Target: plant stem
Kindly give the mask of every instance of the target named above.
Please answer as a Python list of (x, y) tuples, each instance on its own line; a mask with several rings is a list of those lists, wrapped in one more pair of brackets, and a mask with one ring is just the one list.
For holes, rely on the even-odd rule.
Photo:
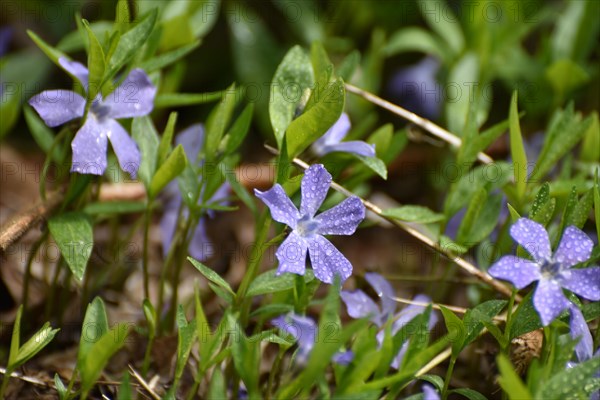
[(29, 292), (29, 288), (31, 276), (31, 269), (34, 258), (42, 244), (46, 240), (48, 236), (48, 232), (49, 231), (45, 230), (41, 237), (33, 244), (30, 254), (28, 255), (24, 277), (22, 295), (22, 299), (23, 309), (27, 310)]
[(446, 400), (448, 395), (448, 391), (449, 385), (453, 372), (454, 367), (456, 362), (456, 356), (451, 356), (449, 364), (444, 381), (444, 386), (442, 392), (442, 400)]
[(8, 382), (13, 371), (13, 369), (6, 367), (4, 376), (2, 380), (2, 383), (0, 387), (0, 399), (4, 399), (4, 393), (7, 387), (8, 383)]
[(144, 216), (144, 227), (142, 264), (143, 272), (143, 279), (144, 297), (150, 299), (149, 290), (148, 254), (149, 231), (150, 225), (151, 209), (150, 205), (151, 203), (149, 199), (148, 201)]

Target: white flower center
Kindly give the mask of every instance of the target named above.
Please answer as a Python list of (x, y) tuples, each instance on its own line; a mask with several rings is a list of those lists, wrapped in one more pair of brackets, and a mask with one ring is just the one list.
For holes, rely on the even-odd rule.
[(546, 261), (545, 261), (541, 264), (540, 269), (542, 276), (549, 279), (557, 277), (560, 272), (561, 272), (562, 268), (562, 264), (554, 261), (552, 260), (548, 260)]
[(308, 215), (304, 215), (301, 219), (297, 221), (296, 231), (300, 236), (305, 237), (309, 237), (317, 233), (319, 227), (319, 223)]
[(94, 100), (90, 108), (90, 112), (95, 116), (97, 120), (101, 121), (105, 119), (108, 115), (110, 111), (110, 107), (107, 105), (102, 104), (101, 100), (95, 99), (97, 100)]

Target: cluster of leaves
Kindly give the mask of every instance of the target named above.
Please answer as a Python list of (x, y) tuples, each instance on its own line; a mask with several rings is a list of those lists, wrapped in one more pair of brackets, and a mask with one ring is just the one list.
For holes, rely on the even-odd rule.
[[(66, 192), (61, 211), (49, 219), (42, 241), (51, 236), (62, 252), (56, 267), (67, 266), (77, 285), (89, 279), (94, 227), (107, 219), (118, 222), (122, 215), (133, 215), (137, 220), (129, 234), (144, 225), (143, 267), (147, 348), (141, 374), (148, 374), (155, 338), (176, 329), (178, 340), (176, 364), (165, 399), (179, 396), (277, 398), (318, 396), (324, 398), (397, 398), (418, 378), (434, 386), (445, 399), (450, 393), (477, 400), (485, 397), (471, 388), (449, 388), (454, 368), (467, 347), (487, 331), (498, 344), (499, 383), (510, 398), (540, 398), (588, 395), (599, 387), (597, 356), (565, 370), (579, 340), (571, 338), (565, 316), (544, 327), (528, 293), (515, 307), (516, 291), (509, 300), (499, 300), (483, 285), (472, 285), (468, 293), (471, 306), (460, 319), (449, 307), (439, 306), (447, 328), (430, 341), (428, 324), (434, 307), (430, 306), (393, 334), (391, 321), (376, 327), (363, 318), (342, 325), (339, 281), (332, 284), (324, 298), (317, 295), (321, 283), (308, 268), (304, 275), (278, 274), (275, 265), (261, 273), (263, 251), (282, 240), (286, 232), (278, 225), (274, 239), (268, 239), (273, 217), (261, 209), (233, 173), (255, 114), (264, 131), (272, 132), (277, 149), (275, 180), (293, 200), (299, 198), (300, 181), (293, 173), (294, 157), (316, 157), (310, 147), (338, 121), (345, 111), (365, 117), (347, 136), (375, 146), (375, 157), (335, 152), (318, 159), (349, 192), (368, 195), (370, 178), (387, 180), (389, 166), (407, 146), (408, 133), (389, 124), (378, 125), (367, 104), (347, 99), (345, 81), (373, 90), (379, 89), (383, 60), (405, 52), (421, 52), (438, 57), (446, 70), (446, 82), (479, 82), (482, 87), (499, 79), (512, 89), (524, 80), (539, 84), (541, 98), (555, 100), (552, 104), (540, 102), (527, 111), (551, 112), (543, 145), (533, 157), (525, 151), (516, 91), (503, 121), (485, 127), (492, 103), (484, 100), (482, 90), (445, 104), (446, 126), (463, 140), (459, 149), (444, 156), (440, 167), (458, 165), (458, 180), (441, 182), (439, 206), (407, 205), (382, 210), (382, 217), (416, 226), (429, 239), (456, 255), (472, 251), (479, 266), (486, 268), (501, 255), (512, 253), (509, 225), (524, 215), (546, 227), (555, 246), (566, 227), (589, 228), (592, 214), (600, 241), (600, 193), (597, 173), (600, 157), (600, 126), (596, 112), (584, 117), (571, 103), (559, 108), (572, 91), (590, 79), (590, 29), (599, 25), (589, 19), (598, 5), (593, 2), (571, 2), (552, 35), (552, 47), (532, 56), (523, 51), (523, 39), (534, 29), (556, 19), (547, 7), (533, 15), (512, 3), (498, 4), (505, 13), (516, 12), (518, 17), (493, 24), (481, 17), (458, 24), (422, 14), (431, 31), (416, 27), (403, 28), (386, 39), (383, 31), (375, 30), (364, 60), (356, 50), (334, 63), (327, 41), (322, 27), (311, 23), (311, 9), (304, 6), (303, 18), (291, 26), (311, 38), (309, 51), (299, 45), (291, 47), (279, 62), (271, 80), (270, 97), (253, 104), (241, 104), (240, 85), (233, 84), (219, 93), (180, 93), (182, 75), (177, 66), (198, 46), (217, 20), (219, 1), (139, 2), (134, 22), (128, 1), (118, 0), (114, 22), (88, 22), (77, 16), (77, 29), (53, 47), (31, 31), (28, 35), (57, 67), (66, 54), (86, 50), (90, 78), (86, 97), (88, 109), (98, 94), (110, 94), (119, 78), (135, 67), (145, 70), (158, 90), (154, 103), (155, 114), (124, 121), (142, 155), (137, 175), (147, 194), (145, 201), (97, 202), (97, 189), (112, 177), (95, 178), (74, 173), (56, 183), (54, 189)], [(236, 209), (210, 200), (225, 182), (253, 214), (256, 222), (255, 246), (239, 288), (232, 287), (218, 272), (188, 256), (193, 230), (209, 212)], [(110, 329), (103, 301), (97, 297), (87, 306), (75, 371), (67, 387), (57, 375), (54, 384), (62, 400), (89, 395), (109, 360), (124, 344), (129, 329), (122, 322)], [(161, 267), (159, 298), (151, 300), (148, 279), (148, 236), (153, 214), (162, 206), (161, 192), (175, 179), (186, 213), (178, 209), (175, 234)], [(208, 115), (200, 152), (191, 156), (182, 144), (173, 148), (178, 114), (171, 111), (161, 134), (155, 125), (162, 110), (217, 101)], [(47, 156), (40, 191), (45, 198), (49, 163), (69, 164), (69, 146), (79, 126), (70, 123), (56, 135), (29, 108), (23, 109), (30, 133)], [(306, 361), (293, 354), (296, 337), (271, 327), (270, 319), (292, 313), (305, 315), (320, 310), (317, 338)], [(188, 260), (205, 279), (224, 307), (219, 319), (208, 320), (198, 288), (188, 311), (176, 294), (181, 271)], [(46, 324), (26, 344), (19, 346), (21, 310), (17, 314), (5, 376), (9, 376), (50, 342), (58, 332)], [(508, 357), (512, 340), (543, 328), (544, 344), (537, 360), (528, 367), (524, 382)], [(270, 59), (248, 48), (245, 40), (233, 42), (240, 78), (256, 73), (251, 68)], [(509, 130), (511, 160), (477, 165), (477, 156)], [(270, 33), (258, 17), (237, 21), (228, 16), (233, 37), (251, 32), (264, 43), (270, 43)], [(0, 136), (9, 131), (20, 113), (19, 95), (2, 102)], [(422, 373), (424, 368), (448, 349), (450, 357), (444, 377)], [(600, 318), (599, 302), (584, 304), (571, 295), (588, 322)], [(332, 357), (343, 348), (351, 351), (354, 359), (346, 365), (331, 364)], [(181, 383), (186, 369), (193, 370), (193, 387), (182, 394)], [(127, 372), (118, 398), (132, 398)], [(396, 371), (389, 366), (402, 347), (406, 353)], [(337, 192), (324, 202), (323, 209), (340, 202), (343, 196)], [(599, 260), (598, 245), (582, 268)], [(446, 4), (422, 1), (421, 10)], [(88, 326), (96, 327), (94, 341), (86, 336)], [(272, 366), (265, 375), (260, 366), (272, 358)], [(166, 296), (168, 282), (174, 290), (171, 299)], [(110, 272), (119, 276), (119, 261)], [(253, 12), (239, 4), (247, 17)], [(486, 15), (478, 9), (472, 15)]]

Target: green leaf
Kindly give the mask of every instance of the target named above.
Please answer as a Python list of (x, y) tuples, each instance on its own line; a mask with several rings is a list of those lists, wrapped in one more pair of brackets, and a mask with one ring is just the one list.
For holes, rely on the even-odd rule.
[(536, 215), (547, 202), (548, 202), (550, 193), (550, 186), (546, 181), (540, 188), (531, 206), (530, 216), (535, 217)]
[(547, 382), (543, 383), (539, 390), (536, 394), (536, 398), (545, 399), (550, 399), (583, 398), (576, 395), (581, 394), (588, 396), (592, 394), (592, 386), (587, 384), (596, 378), (593, 377), (600, 369), (600, 357), (594, 357), (571, 368), (566, 368), (561, 372), (551, 377)]
[(545, 141), (529, 181), (536, 182), (543, 178), (549, 170), (557, 164), (559, 160), (579, 142), (593, 123), (593, 117), (590, 116), (582, 120), (580, 115), (575, 115), (572, 103), (566, 109), (557, 111), (552, 118), (548, 128)]
[(103, 300), (99, 297), (95, 297), (92, 302), (88, 305), (82, 326), (81, 336), (79, 343), (78, 359), (77, 361), (78, 365), (82, 365), (88, 356), (91, 348), (99, 339), (101, 337), (109, 331), (108, 320)]
[(260, 351), (259, 346), (260, 342), (255, 340), (250, 340), (243, 332), (237, 318), (228, 313), (228, 321), (233, 334), (230, 337), (230, 343), (234, 365), (237, 372), (245, 384), (248, 391), (249, 398), (261, 398), (258, 386), (260, 367)]
[[(450, 71), (447, 81), (449, 83), (445, 111), (448, 122), (448, 130), (453, 133), (462, 136), (469, 111), (476, 88), (472, 83), (480, 81), (480, 62), (478, 56), (472, 52), (467, 52), (457, 61)], [(478, 126), (485, 120), (483, 113), (483, 107), (486, 102), (480, 101), (476, 110), (476, 125)]]
[(592, 121), (590, 126), (585, 133), (581, 147), (580, 153), (580, 157), (581, 161), (588, 162), (600, 162), (600, 124), (598, 118), (598, 113), (594, 111), (591, 115)]
[(136, 53), (148, 38), (155, 24), (157, 15), (157, 9), (153, 9), (143, 16), (137, 24), (121, 36), (116, 48), (108, 64), (108, 68), (107, 79), (111, 79)]
[(532, 303), (532, 292), (529, 292), (524, 298), (515, 312), (511, 321), (511, 325), (506, 328), (509, 332), (509, 339), (511, 340), (524, 334), (533, 331), (542, 327), (542, 324), (539, 315), (534, 307)]
[(188, 164), (184, 149), (182, 145), (178, 145), (166, 160), (160, 167), (152, 179), (148, 194), (151, 199), (155, 198), (165, 186), (180, 174)]
[(145, 117), (134, 118), (132, 125), (132, 136), (140, 148), (141, 156), (141, 163), (138, 170), (138, 175), (147, 189), (149, 189), (156, 170), (159, 144), (158, 134), (149, 116), (143, 116)]
[(440, 309), (444, 318), (446, 327), (452, 344), (452, 355), (455, 359), (464, 347), (467, 336), (467, 330), (463, 321), (459, 318), (451, 311), (445, 307), (441, 306), (440, 305)]
[(459, 389), (454, 389), (449, 391), (448, 393), (455, 393), (461, 395), (466, 398), (470, 400), (487, 400), (487, 398), (482, 394), (475, 390), (468, 388), (457, 388)]
[[(158, 164), (161, 165), (166, 161), (168, 157), (171, 152), (171, 145), (174, 133), (174, 132), (178, 114), (175, 112), (170, 113), (170, 114), (158, 148)], [(190, 161), (194, 162), (197, 160), (192, 160)]]
[(360, 63), (361, 56), (359, 51), (353, 50), (339, 65), (336, 70), (336, 75), (342, 78), (345, 82), (349, 82), (353, 76)]
[(322, 74), (327, 72), (332, 65), (326, 51), (321, 42), (317, 41), (314, 41), (311, 46), (311, 63), (313, 67), (313, 72), (314, 76), (318, 77)]
[[(465, 39), (460, 25), (456, 16), (451, 12), (450, 8), (445, 1), (435, 0), (420, 0), (419, 9), (423, 17), (431, 29), (437, 33), (445, 42), (454, 55), (461, 53), (465, 45)], [(443, 13), (441, 12), (443, 8)]]
[(594, 211), (596, 226), (597, 234), (599, 242), (600, 242), (600, 190), (598, 180), (598, 170), (596, 170), (596, 174), (594, 182)]
[[(291, 289), (295, 286), (295, 276), (292, 274), (287, 274), (277, 275), (277, 270), (273, 269), (265, 272), (257, 276), (251, 283), (246, 294), (248, 296), (255, 296), (265, 294), (278, 292)], [(303, 277), (305, 282), (311, 282), (314, 278), (314, 274), (312, 270), (307, 269)]]
[(59, 400), (65, 400), (69, 397), (67, 396), (68, 392), (67, 389), (63, 383), (58, 373), (55, 373), (54, 378), (54, 383), (59, 396)]
[(314, 81), (313, 69), (310, 58), (300, 46), (295, 46), (290, 49), (281, 62), (278, 67), (273, 78), (270, 91), (269, 112), (270, 120), (279, 149), (281, 148), (286, 131), (290, 125), (299, 106), (307, 90), (312, 88)]
[(188, 257), (188, 260), (210, 281), (214, 283), (225, 290), (232, 295), (235, 294), (228, 283), (220, 277), (220, 275), (211, 269), (200, 262), (196, 260), (191, 257)]
[(575, 206), (570, 214), (566, 220), (566, 226), (573, 225), (581, 229), (587, 220), (589, 215), (592, 210), (593, 205), (594, 201), (593, 194), (594, 189), (592, 188), (584, 194)]
[(119, 32), (122, 34), (126, 32), (129, 26), (130, 20), (130, 12), (128, 2), (128, 0), (118, 0), (116, 8), (115, 17), (115, 24)]
[(403, 221), (425, 223), (431, 223), (441, 221), (445, 219), (444, 215), (435, 212), (426, 207), (415, 205), (409, 205), (393, 208), (383, 210), (382, 215)]
[(191, 324), (187, 321), (183, 307), (180, 303), (177, 309), (178, 344), (176, 364), (174, 381), (177, 383), (180, 379), (183, 373), (185, 366), (187, 363), (193, 345), (197, 336), (196, 324)]
[(123, 377), (120, 384), (118, 394), (117, 400), (132, 400), (133, 396), (131, 387), (130, 383), (129, 374), (127, 371), (123, 373)]
[(7, 368), (13, 370), (18, 366), (16, 362), (20, 346), (20, 325), (22, 314), (23, 309), (23, 305), (19, 305), (18, 311), (16, 315), (12, 334), (9, 354), (9, 358)]
[(200, 41), (195, 41), (193, 42), (175, 49), (151, 58), (139, 64), (139, 68), (144, 69), (148, 73), (160, 70), (178, 61), (190, 53), (194, 50), (200, 45)]
[(463, 321), (467, 331), (467, 336), (465, 340), (465, 344), (469, 344), (476, 339), (485, 326), (491, 331), (494, 330), (493, 334), (497, 339), (502, 336), (498, 328), (493, 323), (492, 318), (496, 316), (506, 305), (508, 301), (502, 300), (489, 300), (473, 308), (468, 310), (464, 317)]
[(525, 193), (527, 181), (527, 160), (520, 128), (519, 117), (517, 106), (517, 93), (515, 90), (512, 96), (509, 114), (510, 136), (511, 155), (513, 160), (514, 178), (517, 190), (517, 194), (519, 201), (522, 201)]
[(48, 344), (52, 341), (59, 329), (52, 329), (49, 322), (46, 322), (41, 329), (36, 332), (27, 342), (20, 347), (16, 359), (12, 368), (22, 365), (32, 358)]
[(509, 203), (507, 203), (507, 206), (509, 210), (509, 212), (511, 216), (511, 220), (513, 223), (517, 221), (521, 217), (517, 210)]
[(208, 118), (206, 125), (206, 137), (205, 152), (207, 156), (207, 159), (214, 159), (220, 143), (232, 116), (234, 108), (237, 102), (237, 94), (235, 84), (232, 84), (225, 92), (220, 103), (215, 107)]
[(464, 217), (458, 229), (456, 236), (456, 241), (461, 244), (465, 244), (467, 240), (469, 233), (474, 226), (476, 221), (478, 217), (481, 212), (486, 200), (487, 196), (487, 191), (483, 188), (479, 189), (471, 199), (468, 207)]
[(207, 399), (227, 399), (227, 393), (226, 389), (225, 380), (223, 374), (219, 368), (214, 368), (210, 381), (208, 390)]
[(81, 364), (78, 364), (81, 380), (81, 385), (82, 397), (84, 398), (100, 376), (104, 368), (110, 359), (124, 344), (127, 337), (129, 327), (129, 323), (117, 323), (114, 328), (106, 332), (97, 340), (92, 344)]
[(156, 96), (154, 104), (155, 108), (165, 108), (187, 106), (210, 103), (220, 100), (224, 94), (221, 90), (217, 92), (201, 93), (169, 93), (159, 94)]
[(51, 46), (44, 41), (32, 31), (28, 30), (26, 31), (29, 36), (36, 44), (48, 57), (55, 64), (59, 67), (62, 68), (58, 61), (61, 57), (68, 59), (71, 59), (64, 54), (64, 53)]
[(595, 47), (595, 42), (600, 26), (597, 16), (600, 12), (600, 5), (596, 2), (583, 1), (583, 2), (574, 1), (564, 4), (565, 8), (558, 16), (555, 28), (552, 35), (552, 52), (554, 60), (567, 58), (575, 61), (584, 62), (587, 56)]
[(94, 99), (102, 87), (106, 64), (105, 58), (102, 46), (90, 28), (88, 21), (84, 20), (82, 22), (87, 32), (89, 41), (88, 64), (89, 73), (87, 94), (88, 96), (88, 102)]
[[(82, 50), (87, 50), (88, 42), (86, 35), (82, 35), (79, 30), (75, 30), (62, 37), (60, 41), (56, 44), (56, 49), (62, 52), (70, 53)], [(114, 25), (112, 21), (97, 21), (89, 23), (91, 31), (98, 37), (104, 37), (113, 29)]]
[(343, 81), (338, 78), (322, 87), (317, 87), (313, 92), (308, 103), (313, 105), (296, 119), (291, 122), (286, 132), (286, 139), (288, 154), (290, 158), (294, 157), (300, 153), (321, 136), (337, 121), (343, 112), (345, 100), (345, 90)]
[(510, 400), (517, 400), (532, 399), (532, 396), (525, 385), (515, 371), (513, 366), (504, 354), (499, 354), (497, 358), (497, 362), (501, 375), (498, 379), (499, 384), (507, 394)]
[(380, 159), (376, 157), (368, 157), (360, 155), (355, 154), (354, 157), (358, 158), (360, 161), (385, 180), (387, 180), (387, 172), (388, 174), (387, 168), (384, 162)]
[(579, 87), (588, 81), (590, 78), (587, 72), (580, 66), (574, 62), (568, 59), (562, 59), (556, 61), (545, 69), (545, 75), (550, 84), (560, 100), (564, 99), (569, 92)]
[(383, 50), (384, 54), (389, 57), (402, 53), (416, 51), (436, 56), (447, 63), (451, 58), (450, 52), (445, 47), (441, 40), (425, 29), (417, 27), (408, 27), (399, 30), (392, 34)]
[(48, 221), (48, 225), (50, 232), (57, 243), (62, 255), (67, 263), (73, 274), (78, 280), (82, 280), (87, 264), (92, 252), (94, 242), (92, 225), (89, 219), (85, 214), (77, 212), (70, 212), (53, 217)]
[(254, 104), (250, 102), (244, 109), (240, 115), (233, 124), (229, 130), (225, 138), (225, 154), (233, 154), (243, 142), (249, 130), (254, 110)]

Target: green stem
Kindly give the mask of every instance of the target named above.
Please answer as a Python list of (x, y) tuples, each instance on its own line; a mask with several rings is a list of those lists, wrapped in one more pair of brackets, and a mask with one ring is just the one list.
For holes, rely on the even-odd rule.
[(45, 309), (45, 320), (49, 320), (51, 313), (53, 309), (55, 293), (56, 293), (56, 287), (58, 283), (63, 257), (59, 255), (59, 259), (56, 264), (54, 274), (53, 276), (49, 294), (48, 295), (47, 301)]
[(444, 386), (442, 392), (442, 400), (446, 400), (448, 396), (448, 391), (449, 385), (453, 372), (454, 367), (456, 362), (456, 357), (452, 356), (448, 367), (444, 381)]
[(143, 273), (143, 279), (144, 297), (150, 299), (149, 290), (148, 253), (149, 233), (151, 213), (151, 202), (149, 199), (148, 201), (144, 216), (144, 225), (143, 248), (143, 253), (142, 257), (143, 259), (142, 263)]
[(516, 291), (517, 290), (513, 289), (512, 294), (509, 299), (506, 320), (504, 336), (505, 338), (505, 342), (502, 349), (503, 353), (508, 354), (508, 350), (510, 349), (510, 333), (512, 326), (512, 319), (514, 304), (516, 295)]
[(8, 383), (8, 382), (13, 371), (13, 369), (7, 367), (5, 371), (4, 377), (3, 377), (1, 386), (0, 387), (0, 399), (4, 399), (4, 393), (7, 387)]
[(143, 363), (142, 370), (142, 377), (146, 378), (146, 376), (148, 372), (150, 364), (151, 352), (153, 345), (154, 339), (154, 335), (149, 336), (149, 341), (146, 347)]
[(24, 277), (22, 295), (22, 299), (23, 309), (26, 310), (28, 305), (29, 288), (30, 284), (31, 274), (31, 269), (34, 258), (42, 244), (46, 240), (48, 236), (48, 232), (49, 231), (45, 230), (41, 237), (34, 243), (29, 254), (27, 259), (25, 273)]

